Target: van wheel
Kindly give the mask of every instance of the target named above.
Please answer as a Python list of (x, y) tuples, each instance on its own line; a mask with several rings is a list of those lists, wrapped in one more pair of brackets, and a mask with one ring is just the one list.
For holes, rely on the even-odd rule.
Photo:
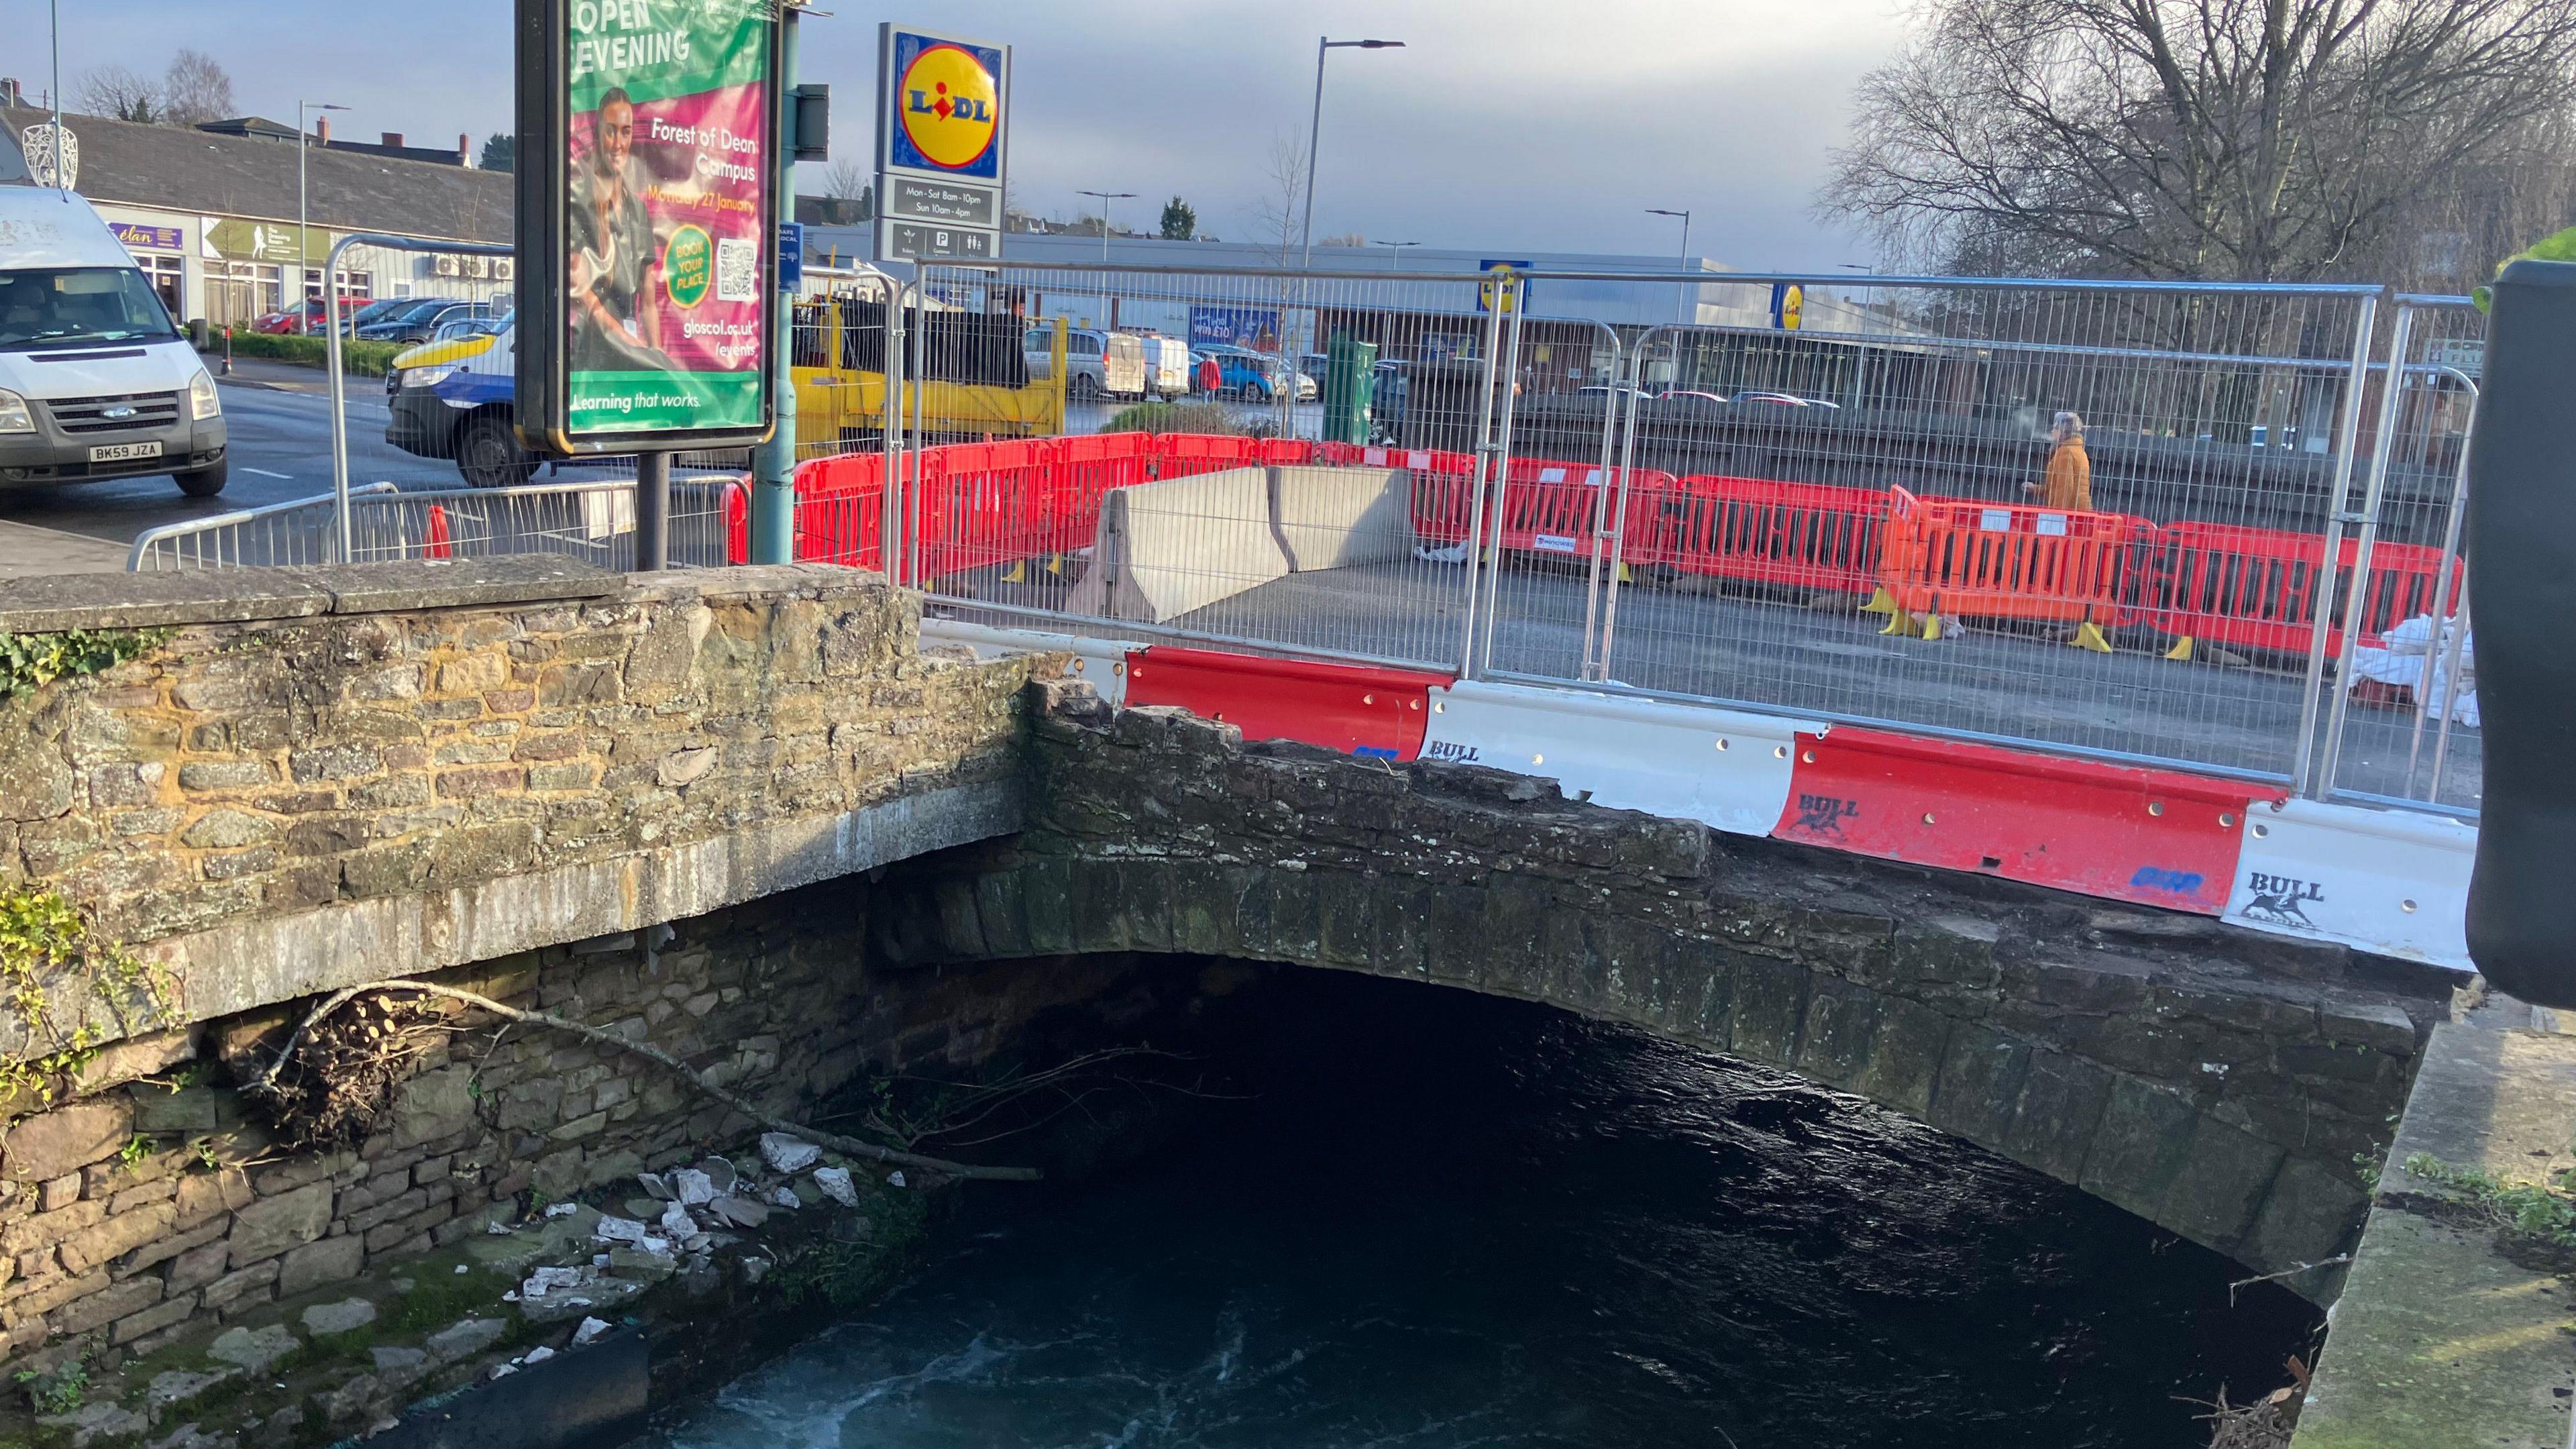
[(457, 446), (458, 467), (469, 485), (480, 489), (516, 486), (528, 482), (535, 472), (538, 460), (521, 448), (508, 423), (495, 415), (487, 414), (469, 420), (459, 434)]
[(220, 495), (228, 482), (228, 461), (220, 460), (207, 468), (174, 474), (174, 481), (185, 496), (196, 498), (208, 498)]

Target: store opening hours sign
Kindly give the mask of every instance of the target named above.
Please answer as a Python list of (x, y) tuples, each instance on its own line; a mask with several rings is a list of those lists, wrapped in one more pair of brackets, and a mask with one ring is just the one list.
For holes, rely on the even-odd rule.
[(779, 109), (777, 0), (519, 0), (520, 78), (518, 413), (528, 443), (562, 453), (757, 442), (772, 426), (773, 248)]
[(931, 34), (887, 23), (880, 28), (877, 248), (879, 259), (992, 261), (999, 257), (1009, 126), (1009, 47), (953, 36)]

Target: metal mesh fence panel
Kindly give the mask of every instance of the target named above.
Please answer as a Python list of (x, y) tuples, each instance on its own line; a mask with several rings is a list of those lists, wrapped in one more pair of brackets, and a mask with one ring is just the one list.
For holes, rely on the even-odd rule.
[[(1643, 330), (1627, 342), (1625, 388), (1525, 398), (1513, 413), (1509, 447), (1516, 458), (1577, 456), (1615, 422), (1620, 448), (1600, 605), (1579, 605), (1580, 579), (1560, 576), (1555, 612), (1499, 610), (1489, 666), (1495, 673), (1578, 679), (1587, 657), (1611, 684), (1833, 718), (2289, 779), (2299, 764), (2319, 603), (2331, 610), (2332, 580), (2312, 575), (2352, 461), (2374, 297), (2366, 288), (2267, 288), (1690, 278), (1694, 321)], [(2178, 576), (2173, 543), (2196, 529), (2226, 530), (2223, 564), (2265, 585), (2210, 592), (2220, 567)], [(1502, 568), (1547, 574), (1548, 562), (1506, 547)], [(1563, 620), (1600, 618), (1600, 640), (1567, 637)]]
[(2381, 366), (2374, 374), (2368, 466), (2358, 491), (2361, 532), (2346, 550), (2335, 647), (2334, 701), (2327, 713), (2322, 779), (2331, 792), (2377, 802), (2435, 806), (2456, 814), (2473, 815), (2482, 801), (2482, 750), (2465, 560), (2461, 552), (2470, 436), (2483, 368), (2486, 317), (2464, 298), (2400, 296), (2396, 302)]

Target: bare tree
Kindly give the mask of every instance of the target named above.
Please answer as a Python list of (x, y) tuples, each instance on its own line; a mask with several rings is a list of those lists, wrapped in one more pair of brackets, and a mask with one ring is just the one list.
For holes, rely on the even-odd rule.
[[(1901, 57), (1862, 81), (1852, 135), (1818, 209), (1872, 227), (1894, 254), (1957, 269), (2281, 280), (2404, 270), (2433, 234), (2501, 230), (2505, 215), (2533, 209), (2520, 188), (2564, 164), (2567, 117), (2576, 105), (2576, 0), (1925, 0), (1923, 34)], [(2498, 254), (2462, 239), (2460, 269), (2473, 273)]]
[(872, 186), (873, 174), (871, 169), (853, 157), (845, 156), (830, 161), (824, 177), (822, 195), (835, 199), (855, 201), (868, 194)]
[(210, 55), (185, 46), (177, 51), (164, 74), (161, 90), (162, 120), (168, 125), (191, 126), (236, 115), (232, 83), (226, 70)]
[(1262, 176), (1264, 187), (1251, 204), (1255, 235), (1266, 245), (1275, 245), (1278, 265), (1287, 266), (1295, 262), (1305, 181), (1306, 156), (1302, 145), (1284, 134), (1273, 134)]
[(122, 66), (109, 66), (90, 70), (79, 82), (78, 97), (82, 109), (91, 114), (119, 120), (148, 124), (158, 122), (162, 116), (163, 104), (160, 89), (156, 83)]

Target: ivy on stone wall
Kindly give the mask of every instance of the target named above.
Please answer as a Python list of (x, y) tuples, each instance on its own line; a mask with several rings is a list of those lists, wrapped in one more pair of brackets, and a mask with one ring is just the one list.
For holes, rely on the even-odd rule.
[(0, 1099), (15, 1107), (30, 1099), (39, 1106), (52, 1106), (62, 1078), (85, 1067), (109, 1037), (82, 1006), (94, 999), (125, 1036), (181, 1024), (177, 986), (169, 972), (101, 936), (79, 907), (49, 889), (21, 888), (0, 891), (0, 996), (20, 1033), (19, 1050), (0, 1055)]
[(171, 632), (166, 629), (80, 630), (30, 634), (0, 633), (0, 699), (32, 691), (61, 677), (94, 674), (135, 657), (166, 640)]

